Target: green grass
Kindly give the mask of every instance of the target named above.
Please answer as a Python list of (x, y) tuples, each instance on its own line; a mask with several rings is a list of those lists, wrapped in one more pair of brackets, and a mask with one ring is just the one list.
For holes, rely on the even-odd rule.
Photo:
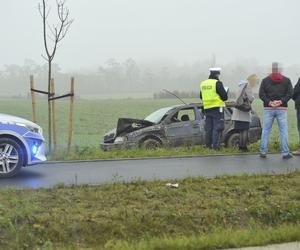
[(197, 250), (235, 248), (251, 246), (261, 246), (278, 243), (299, 241), (300, 228), (299, 225), (294, 226), (288, 225), (283, 225), (276, 228), (267, 227), (263, 228), (256, 228), (254, 227), (249, 230), (243, 230), (219, 229), (212, 233), (202, 236), (193, 236), (187, 237), (183, 236), (179, 237), (169, 237), (157, 238), (136, 242), (120, 241), (106, 244), (106, 249), (141, 250), (182, 250), (180, 249)]
[[(154, 150), (149, 150), (141, 148), (137, 148), (126, 150), (116, 150), (105, 152), (96, 147), (75, 147), (69, 152), (62, 150), (48, 157), (49, 160), (84, 160), (101, 159), (105, 160), (114, 159), (146, 158), (171, 157), (177, 157), (198, 156), (219, 155), (246, 154), (241, 152), (236, 148), (224, 148), (220, 151), (211, 150), (206, 148), (202, 146), (185, 146), (187, 147), (167, 148), (161, 148)], [(258, 152), (260, 144), (256, 143), (249, 146), (249, 153)], [(279, 152), (279, 143), (274, 143), (270, 145), (270, 152)], [(292, 145), (292, 149), (297, 149), (297, 144)]]
[[(113, 99), (111, 100), (76, 100), (75, 103), (73, 148), (72, 152), (68, 157), (65, 151), (66, 146), (69, 103), (68, 101), (57, 101), (57, 119), (58, 135), (59, 153), (55, 156), (50, 157), (53, 159), (89, 159), (101, 158), (105, 159), (133, 157), (156, 156), (189, 155), (209, 154), (214, 153), (211, 151), (205, 151), (202, 147), (173, 149), (163, 149), (155, 152), (142, 150), (132, 150), (128, 152), (118, 152), (109, 153), (101, 151), (99, 146), (105, 133), (116, 126), (119, 117), (143, 118), (159, 108), (179, 104), (177, 100), (171, 99), (156, 100), (152, 99)], [(1, 112), (20, 116), (31, 120), (31, 101), (22, 99), (2, 99), (0, 102)], [(290, 143), (293, 149), (297, 146), (299, 140), (298, 135), (295, 112), (293, 103), (291, 101), (289, 112), (289, 127)], [(43, 127), (45, 136), (47, 135), (47, 123), (46, 102), (43, 100), (38, 100), (38, 123)], [(277, 126), (274, 126), (271, 137), (270, 144), (271, 148), (278, 151), (279, 147), (279, 139)], [(254, 104), (255, 109), (262, 118), (263, 109), (261, 102), (257, 99)], [(254, 144), (251, 148), (253, 152), (258, 150), (258, 144)], [(238, 152), (234, 149), (229, 150), (223, 152), (232, 153)], [(191, 99), (186, 102), (197, 102), (197, 99)]]
[[(122, 159), (133, 158), (156, 157), (162, 157), (185, 156), (213, 155), (221, 154), (218, 151), (210, 150), (200, 146), (194, 146), (192, 147), (164, 148), (160, 148), (155, 150), (149, 150), (141, 148), (132, 149), (126, 150), (114, 150), (109, 152), (105, 152), (96, 148), (87, 147), (83, 148), (74, 148), (69, 152), (65, 151), (61, 151), (55, 154), (51, 155), (50, 160), (58, 160), (62, 159), (67, 160), (79, 160), (102, 159)], [(226, 154), (239, 153), (237, 149), (229, 149), (225, 148), (222, 150), (222, 154)]]
[(134, 180), (130, 183), (118, 183), (116, 178), (115, 183), (98, 186), (78, 186), (66, 187), (60, 185), (52, 189), (26, 190), (0, 189), (0, 249), (77, 249), (81, 248), (100, 249), (216, 249), (227, 247), (236, 247), (286, 242), (300, 240), (300, 172), (286, 174), (277, 175), (249, 176), (245, 175), (233, 177), (226, 176), (213, 179), (203, 178), (187, 178), (183, 180), (171, 180), (179, 183), (179, 189), (171, 189), (164, 186), (168, 181), (155, 181), (149, 182)]
[[(118, 118), (122, 117), (139, 118), (143, 118), (160, 108), (179, 104), (176, 100), (168, 99), (164, 100), (144, 99), (114, 99), (110, 100), (75, 100), (74, 119), (74, 146), (85, 147), (99, 147), (105, 133), (116, 127)], [(17, 115), (32, 120), (31, 102), (30, 99), (26, 100), (22, 99), (2, 99), (0, 101), (1, 113)], [(69, 101), (57, 101), (57, 117), (58, 141), (61, 148), (66, 147), (69, 105)], [(37, 109), (37, 123), (43, 127), (45, 136), (47, 135), (47, 103), (43, 100), (38, 100)]]

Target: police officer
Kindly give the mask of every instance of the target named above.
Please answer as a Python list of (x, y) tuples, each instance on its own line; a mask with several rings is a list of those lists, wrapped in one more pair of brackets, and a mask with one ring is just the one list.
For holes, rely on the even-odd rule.
[(222, 83), (219, 78), (221, 72), (221, 68), (210, 68), (210, 75), (208, 80), (204, 81), (200, 85), (200, 97), (202, 100), (204, 108), (206, 120), (205, 121), (205, 141), (206, 147), (218, 150), (220, 149), (220, 142), (221, 134), (224, 129), (225, 124), (224, 123), (224, 112), (225, 102), (228, 98), (227, 93)]

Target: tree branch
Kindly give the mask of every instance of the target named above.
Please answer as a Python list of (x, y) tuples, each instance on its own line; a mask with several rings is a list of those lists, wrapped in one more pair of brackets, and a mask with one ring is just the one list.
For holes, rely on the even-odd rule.
[(48, 58), (42, 54), (41, 53), (41, 57), (47, 61), (48, 63)]
[(46, 22), (46, 17), (47, 19), (46, 12), (46, 5), (45, 0), (42, 0), (43, 4), (42, 8), (42, 12), (43, 26), (44, 43), (45, 48), (47, 56), (49, 57), (47, 58), (50, 58), (50, 54), (48, 49), (47, 38)]
[[(65, 7), (66, 0), (56, 0), (57, 9), (57, 13), (59, 22), (57, 25), (52, 25), (52, 28), (46, 21), (48, 16), (50, 12), (50, 7), (47, 11), (46, 3), (45, 0), (42, 0), (42, 4), (40, 3), (39, 2), (38, 8), (43, 20), (44, 36), (44, 44), (49, 63), (53, 60), (56, 53), (58, 47), (58, 43), (60, 43), (65, 37), (68, 32), (70, 27), (74, 20), (72, 18), (70, 21), (69, 16), (70, 12), (68, 8)], [(53, 44), (52, 50), (50, 52), (48, 44), (47, 39), (51, 40)], [(47, 27), (51, 35), (51, 36), (47, 34)]]

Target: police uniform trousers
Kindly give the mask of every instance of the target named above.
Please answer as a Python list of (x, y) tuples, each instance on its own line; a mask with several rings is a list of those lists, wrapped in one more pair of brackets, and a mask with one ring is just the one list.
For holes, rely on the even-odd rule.
[(206, 109), (205, 112), (205, 141), (206, 147), (218, 150), (219, 148), (220, 150), (220, 143), (222, 132), (224, 129), (225, 124), (224, 123), (224, 111), (220, 112), (220, 108), (213, 108), (209, 109)]

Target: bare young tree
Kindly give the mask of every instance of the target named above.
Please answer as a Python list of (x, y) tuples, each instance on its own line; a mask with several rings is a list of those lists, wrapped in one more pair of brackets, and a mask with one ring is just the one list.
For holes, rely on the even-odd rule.
[(48, 95), (48, 131), (49, 149), (50, 153), (52, 148), (51, 117), (51, 89), (52, 67), (52, 63), (58, 48), (59, 43), (64, 39), (73, 21), (69, 16), (69, 10), (66, 6), (66, 0), (56, 0), (57, 17), (58, 19), (57, 24), (49, 25), (48, 19), (50, 11), (50, 7), (47, 6), (46, 0), (42, 0), (39, 4), (38, 7), (43, 23), (43, 37), (45, 50), (46, 54), (41, 56), (46, 60), (48, 64), (48, 91), (47, 89)]

